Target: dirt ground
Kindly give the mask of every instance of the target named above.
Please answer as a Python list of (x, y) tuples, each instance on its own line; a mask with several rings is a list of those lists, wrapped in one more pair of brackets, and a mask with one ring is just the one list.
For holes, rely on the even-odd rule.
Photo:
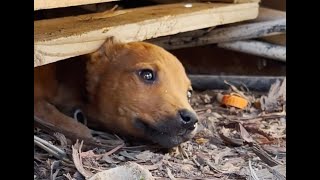
[[(178, 147), (167, 152), (154, 146), (133, 144), (115, 135), (99, 135), (100, 138), (123, 142), (111, 147), (88, 147), (80, 149), (80, 142), (74, 145), (61, 134), (57, 133), (51, 135), (39, 129), (35, 129), (35, 135), (58, 147), (66, 153), (66, 157), (59, 159), (36, 145), (34, 157), (34, 179), (88, 179), (97, 173), (133, 162), (139, 164), (141, 168), (152, 175), (154, 179), (271, 179), (285, 179), (286, 151), (286, 136), (285, 83), (279, 81), (272, 86), (269, 92), (263, 93), (250, 92), (244, 88), (230, 85), (230, 90), (214, 90), (199, 92), (194, 92), (191, 102), (200, 119), (200, 129), (194, 138)], [(222, 105), (218, 100), (218, 93), (230, 94), (231, 92), (240, 94), (248, 100), (249, 104), (246, 109), (239, 109)], [(109, 179), (113, 179), (110, 174)]]

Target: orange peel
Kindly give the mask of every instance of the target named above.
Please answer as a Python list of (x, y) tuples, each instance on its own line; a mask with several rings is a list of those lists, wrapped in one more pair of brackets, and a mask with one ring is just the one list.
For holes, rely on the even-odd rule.
[(232, 106), (240, 109), (244, 109), (248, 105), (248, 101), (246, 99), (236, 95), (232, 94), (228, 95), (223, 95), (222, 100), (221, 98), (221, 103), (226, 105), (228, 106)]

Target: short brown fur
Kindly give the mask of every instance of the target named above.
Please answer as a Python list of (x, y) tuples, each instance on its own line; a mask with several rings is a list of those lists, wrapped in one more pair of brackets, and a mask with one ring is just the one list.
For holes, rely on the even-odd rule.
[[(167, 122), (176, 121), (177, 113), (180, 109), (185, 109), (195, 114), (188, 101), (187, 93), (191, 86), (190, 82), (181, 63), (171, 54), (159, 47), (145, 42), (120, 43), (110, 38), (95, 52), (90, 54), (34, 68), (34, 112), (36, 116), (48, 122), (62, 130), (73, 132), (76, 136), (86, 138), (92, 138), (91, 132), (87, 127), (66, 115), (76, 108), (80, 108), (84, 113), (88, 119), (90, 127), (145, 139), (153, 140), (154, 137), (149, 136), (136, 126), (136, 120), (138, 119), (149, 126), (157, 129), (159, 124), (164, 124), (165, 128)], [(154, 71), (157, 79), (152, 84), (144, 83), (139, 74), (140, 69), (150, 69)], [(165, 146), (170, 146), (178, 144), (192, 137), (194, 133), (194, 130), (182, 140), (174, 140), (174, 143)], [(167, 138), (176, 137), (175, 132), (178, 129), (172, 129)], [(162, 131), (160, 127), (159, 132)]]

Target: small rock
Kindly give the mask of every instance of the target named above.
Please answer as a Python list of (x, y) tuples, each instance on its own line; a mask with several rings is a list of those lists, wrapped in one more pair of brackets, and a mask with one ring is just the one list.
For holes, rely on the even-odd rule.
[(144, 168), (138, 164), (133, 162), (128, 162), (123, 166), (119, 166), (115, 168), (110, 169), (100, 172), (88, 179), (91, 180), (115, 180), (113, 179), (120, 180), (153, 180), (154, 178), (150, 172), (145, 168)]

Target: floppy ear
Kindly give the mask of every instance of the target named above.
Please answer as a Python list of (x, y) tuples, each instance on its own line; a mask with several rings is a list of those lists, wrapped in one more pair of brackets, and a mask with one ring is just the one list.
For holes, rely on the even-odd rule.
[(99, 49), (94, 52), (87, 55), (88, 60), (86, 65), (87, 71), (86, 77), (87, 85), (86, 83), (88, 93), (90, 94), (95, 94), (96, 87), (100, 80), (100, 78), (102, 74), (103, 73), (110, 62), (116, 59), (116, 57), (119, 52), (124, 45), (118, 41), (113, 37), (109, 38), (101, 45)]
[(90, 60), (88, 61), (92, 64), (99, 63), (105, 63), (105, 61), (111, 61), (115, 58), (119, 51), (123, 46), (124, 44), (120, 42), (113, 37), (110, 37), (106, 39), (106, 40), (99, 48), (99, 49), (92, 53), (88, 54)]

